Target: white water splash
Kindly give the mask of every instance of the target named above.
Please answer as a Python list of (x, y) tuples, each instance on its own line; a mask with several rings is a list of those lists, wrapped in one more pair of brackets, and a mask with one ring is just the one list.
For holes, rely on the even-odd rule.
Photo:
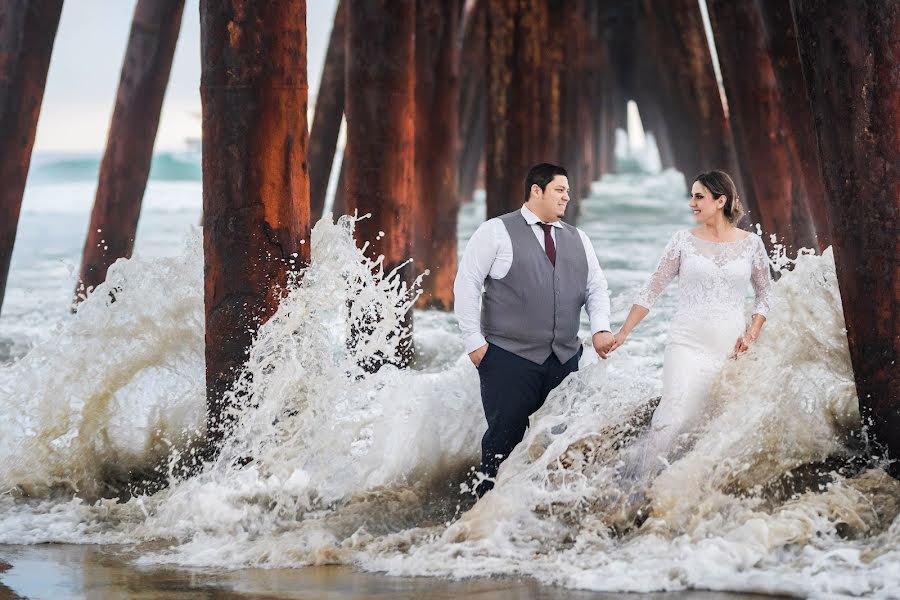
[[(56, 500), (48, 493), (61, 485), (99, 491), (111, 466), (140, 468), (156, 461), (165, 438), (178, 447), (203, 421), (201, 256), (196, 240), (175, 260), (121, 262), (109, 282), (119, 288), (114, 303), (106, 303), (102, 287), (55, 337), (0, 373), (0, 445), (16, 459), (0, 467), (1, 486), (28, 491), (40, 499), (0, 499), (0, 542), (152, 542), (139, 560), (197, 566), (289, 566), (343, 562), (392, 573), (460, 577), (514, 573), (569, 587), (638, 591), (702, 588), (814, 595), (841, 594), (887, 596), (900, 587), (900, 525), (897, 521), (899, 486), (875, 469), (851, 480), (837, 477), (791, 494), (787, 472), (796, 467), (854, 453), (853, 432), (859, 421), (832, 256), (802, 256), (774, 287), (779, 303), (754, 349), (726, 367), (713, 392), (715, 409), (692, 449), (648, 486), (650, 518), (637, 528), (615, 471), (657, 387), (658, 368), (638, 339), (603, 364), (593, 356), (547, 400), (524, 440), (502, 467), (496, 489), (454, 523), (455, 506), (466, 502), (458, 487), (467, 465), (475, 463), (484, 426), (476, 373), (459, 346), (449, 352), (451, 320), (428, 315), (417, 321), (416, 336), (430, 358), (424, 371), (387, 367), (367, 375), (358, 362), (390, 352), (412, 291), (375, 274), (352, 242), (348, 225), (322, 221), (313, 232), (313, 261), (302, 282), (260, 332), (251, 353), (237, 429), (217, 461), (196, 477), (173, 481), (167, 490), (123, 503)], [(376, 306), (384, 325), (347, 351), (351, 297), (357, 310)]]

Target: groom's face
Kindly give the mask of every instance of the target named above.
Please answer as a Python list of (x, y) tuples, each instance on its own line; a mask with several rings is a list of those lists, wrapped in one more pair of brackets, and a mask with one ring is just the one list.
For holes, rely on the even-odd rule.
[(544, 221), (549, 222), (561, 219), (565, 213), (566, 207), (569, 201), (569, 186), (567, 176), (557, 175), (547, 185), (545, 190), (541, 191), (539, 186), (535, 185), (532, 187), (531, 202), (538, 210), (533, 212)]

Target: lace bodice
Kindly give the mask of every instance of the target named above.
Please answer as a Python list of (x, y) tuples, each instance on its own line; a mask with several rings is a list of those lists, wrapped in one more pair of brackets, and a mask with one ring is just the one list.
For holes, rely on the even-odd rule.
[(667, 245), (656, 270), (641, 290), (635, 303), (649, 309), (672, 279), (679, 276), (679, 301), (676, 315), (705, 317), (715, 315), (738, 315), (743, 319), (745, 297), (748, 283), (752, 284), (755, 294), (754, 314), (766, 316), (770, 308), (772, 297), (768, 257), (763, 243), (759, 236), (751, 233), (745, 239), (732, 242), (715, 242), (704, 240), (694, 235), (687, 229), (675, 233)]

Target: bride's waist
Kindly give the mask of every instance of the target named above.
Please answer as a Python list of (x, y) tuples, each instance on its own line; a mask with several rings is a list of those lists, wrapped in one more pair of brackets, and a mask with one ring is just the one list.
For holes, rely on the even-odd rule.
[(735, 332), (740, 333), (746, 325), (746, 321), (744, 313), (738, 310), (719, 310), (694, 309), (690, 310), (678, 310), (671, 321), (670, 331), (674, 330), (704, 332), (715, 331), (728, 332), (729, 335)]
[(667, 346), (687, 346), (724, 358), (733, 346), (737, 338), (744, 330), (745, 322), (743, 314), (737, 312), (723, 313), (697, 312), (677, 313), (672, 320), (668, 331)]
[(745, 318), (744, 306), (740, 305), (728, 305), (718, 304), (698, 305), (695, 304), (691, 305), (679, 305), (676, 310), (674, 318), (684, 320), (733, 322), (738, 321), (743, 322)]

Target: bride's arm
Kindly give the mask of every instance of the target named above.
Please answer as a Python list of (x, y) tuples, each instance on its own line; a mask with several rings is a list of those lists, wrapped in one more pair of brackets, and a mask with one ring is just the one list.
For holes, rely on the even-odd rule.
[(655, 271), (641, 290), (624, 323), (615, 336), (615, 342), (610, 352), (623, 344), (632, 330), (649, 313), (652, 306), (665, 289), (668, 284), (678, 275), (680, 267), (680, 232), (674, 235), (667, 245)]
[(749, 345), (756, 341), (763, 327), (772, 304), (772, 283), (769, 262), (765, 247), (761, 239), (757, 238), (757, 247), (755, 251), (751, 268), (751, 283), (754, 290), (755, 302), (751, 322), (744, 334), (737, 340), (734, 351), (734, 356), (748, 349)]
[(620, 329), (615, 335), (615, 340), (613, 345), (610, 350), (611, 352), (623, 344), (634, 327), (649, 313), (649, 309), (638, 304), (633, 304), (629, 313), (625, 321)]

